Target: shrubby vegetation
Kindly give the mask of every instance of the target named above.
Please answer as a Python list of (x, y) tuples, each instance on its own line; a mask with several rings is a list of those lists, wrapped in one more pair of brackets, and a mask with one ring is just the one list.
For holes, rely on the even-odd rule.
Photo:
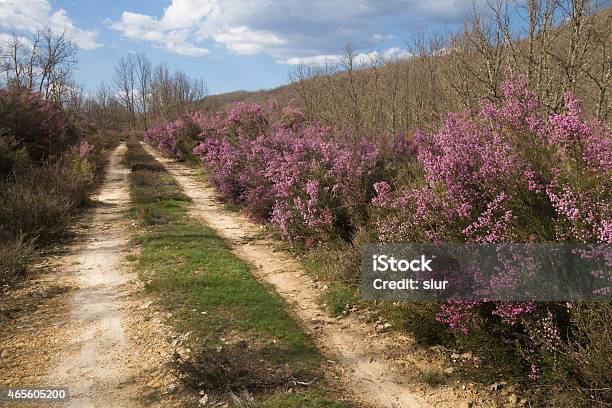
[(65, 233), (75, 212), (84, 202), (101, 175), (106, 155), (104, 151), (115, 143), (115, 136), (121, 128), (119, 104), (107, 94), (88, 97), (80, 86), (73, 81), (72, 74), (76, 66), (77, 45), (64, 33), (57, 34), (49, 28), (37, 32), (6, 35), (0, 45), (0, 173), (0, 284), (9, 284), (26, 273), (28, 262), (40, 247), (49, 244)]
[[(583, 114), (578, 100), (569, 91), (565, 95), (565, 107), (558, 114), (549, 114), (523, 76), (509, 73), (498, 104), (484, 99), (478, 109), (449, 113), (437, 131), (416, 131), (413, 138), (383, 134), (366, 137), (349, 128), (334, 128), (307, 121), (296, 108), (239, 103), (227, 111), (209, 115), (198, 113), (150, 130), (144, 138), (167, 154), (181, 160), (193, 154), (200, 157), (212, 184), (223, 199), (243, 207), (255, 221), (274, 224), (288, 241), (316, 248), (332, 243), (351, 248), (373, 238), (385, 242), (550, 242), (611, 243), (612, 133), (606, 124)], [(551, 381), (567, 369), (573, 370), (572, 381), (592, 384), (594, 375), (575, 359), (581, 347), (607, 351), (608, 343), (596, 322), (583, 320), (588, 306), (555, 303), (457, 302), (440, 305), (437, 312), (419, 316), (448, 326), (453, 338), (464, 346), (474, 347), (472, 334), (505, 344), (501, 349), (515, 362), (514, 373), (532, 381)], [(604, 389), (583, 396), (585, 401), (609, 401), (609, 392)], [(605, 303), (597, 307), (598, 312), (608, 316), (612, 309)], [(357, 280), (358, 269), (354, 267), (352, 280)]]
[(114, 142), (112, 137), (91, 133), (69, 115), (59, 103), (45, 98), (40, 94), (25, 89), (13, 88), (0, 91), (0, 282), (10, 282), (25, 273), (28, 259), (37, 245), (45, 244), (62, 235), (70, 224), (70, 219), (88, 196), (100, 175), (104, 162), (104, 149)]

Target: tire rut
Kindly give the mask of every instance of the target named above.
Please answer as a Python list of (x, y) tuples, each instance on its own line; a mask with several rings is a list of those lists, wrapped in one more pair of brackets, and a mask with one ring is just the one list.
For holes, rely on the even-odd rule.
[(371, 331), (365, 324), (350, 316), (343, 319), (340, 324), (336, 319), (326, 318), (316, 299), (322, 294), (316, 289), (313, 281), (305, 272), (299, 263), (282, 251), (275, 250), (271, 240), (258, 238), (261, 234), (261, 227), (252, 223), (242, 215), (227, 211), (216, 199), (213, 189), (195, 180), (196, 171), (187, 166), (162, 157), (150, 146), (143, 144), (148, 153), (154, 156), (170, 172), (193, 202), (190, 210), (193, 215), (203, 220), (230, 244), (234, 252), (242, 259), (253, 265), (253, 274), (261, 280), (271, 283), (286, 303), (293, 306), (291, 312), (305, 330), (311, 334), (318, 347), (329, 360), (343, 385), (354, 399), (368, 405), (380, 407), (422, 408), (433, 406), (460, 406), (456, 400), (450, 404), (432, 403), (409, 388), (406, 379), (412, 377), (388, 361), (388, 341), (365, 341), (373, 336)]

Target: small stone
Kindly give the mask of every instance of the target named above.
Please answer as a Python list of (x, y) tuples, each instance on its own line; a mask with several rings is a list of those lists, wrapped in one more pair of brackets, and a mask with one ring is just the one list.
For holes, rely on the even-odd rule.
[(172, 383), (166, 387), (167, 392), (170, 394), (174, 393), (175, 392), (177, 387), (176, 384)]
[(469, 401), (463, 401), (459, 406), (459, 408), (472, 408), (473, 406), (473, 402)]
[(387, 331), (391, 326), (391, 324), (387, 323), (381, 323), (377, 325), (376, 324), (375, 330), (377, 333), (381, 333)]
[(200, 396), (204, 396), (205, 395), (205, 391), (204, 390), (200, 390), (199, 393)]
[(202, 406), (206, 406), (208, 403), (208, 401), (209, 399), (207, 394), (205, 394), (199, 399), (198, 403)]
[(503, 388), (507, 383), (502, 381), (503, 382), (497, 382), (492, 385), (490, 387), (492, 391), (497, 391)]
[(149, 301), (144, 303), (140, 306), (141, 311), (142, 310), (149, 308), (153, 303), (153, 301)]
[(516, 404), (518, 400), (517, 396), (515, 394), (511, 394), (508, 398), (508, 401), (512, 404)]
[(452, 367), (450, 367), (445, 369), (442, 371), (446, 374), (452, 374), (454, 372), (454, 368)]

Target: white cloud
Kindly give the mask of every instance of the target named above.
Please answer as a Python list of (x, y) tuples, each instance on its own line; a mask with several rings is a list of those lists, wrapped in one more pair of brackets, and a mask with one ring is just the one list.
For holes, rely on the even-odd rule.
[(81, 49), (94, 49), (102, 46), (96, 40), (97, 35), (94, 31), (84, 30), (75, 26), (68, 16), (64, 9), (60, 9), (53, 11), (50, 3), (46, 0), (30, 0), (26, 1), (12, 0), (2, 0), (0, 3), (0, 26), (5, 30), (11, 30), (33, 32), (49, 28), (53, 33), (57, 34), (66, 33)]
[[(408, 58), (413, 55), (408, 50), (397, 48), (399, 47), (391, 47), (381, 52), (379, 51), (374, 51), (367, 53), (359, 53), (355, 55), (353, 60), (355, 65), (367, 65), (375, 62), (380, 59), (387, 61), (391, 61), (399, 59)], [(327, 55), (320, 55), (309, 57), (294, 57), (276, 61), (279, 63), (290, 65), (324, 65), (329, 64), (331, 65), (340, 63), (346, 58), (341, 54), (329, 54)]]
[[(172, 17), (167, 21), (163, 19), (159, 20), (151, 16), (135, 13), (127, 12), (123, 12), (121, 20), (111, 24), (111, 28), (121, 32), (127, 38), (150, 41), (161, 47), (165, 48), (169, 51), (184, 55), (193, 56), (202, 56), (207, 55), (210, 51), (206, 48), (197, 46), (187, 39), (194, 34), (191, 29), (185, 28), (180, 28), (180, 24), (176, 21), (176, 17)], [(168, 30), (167, 27), (174, 27)]]
[(213, 37), (216, 42), (226, 45), (228, 49), (240, 54), (253, 54), (265, 50), (268, 46), (272, 46), (286, 44), (286, 40), (283, 39), (272, 33), (261, 31), (256, 31), (249, 29), (247, 26), (231, 27), (225, 32), (213, 34)]
[(393, 39), (394, 39), (395, 36), (393, 35), (373, 34), (372, 37), (372, 39), (378, 42), (385, 41), (389, 41)]
[(342, 55), (338, 54), (329, 54), (327, 55), (320, 55), (309, 57), (295, 57), (289, 58), (285, 60), (278, 60), (279, 63), (283, 63), (289, 65), (317, 65), (336, 64), (342, 62)]
[(391, 47), (383, 52), (383, 58), (386, 60), (391, 60), (407, 58), (411, 57), (413, 55), (406, 49), (401, 49), (397, 47)]
[(165, 47), (169, 50), (179, 54), (190, 56), (204, 56), (209, 54), (210, 50), (200, 47), (195, 46), (189, 43), (181, 42), (176, 43), (170, 40), (165, 43)]
[[(439, 23), (460, 22), (471, 8), (472, 3), (464, 0), (358, 0), (350, 2), (343, 0), (172, 0), (169, 6), (156, 15), (147, 15), (124, 11), (119, 20), (109, 25), (127, 38), (149, 41), (170, 51), (191, 55), (205, 55), (212, 46), (223, 46), (233, 53), (242, 54), (266, 53), (281, 61), (290, 64), (299, 59), (315, 63), (335, 60), (337, 52), (350, 42), (360, 50), (378, 48), (387, 45), (402, 31)], [(478, 3), (485, 0), (474, 0)]]
[(160, 22), (162, 27), (169, 30), (175, 29), (190, 28), (197, 24), (209, 15), (219, 6), (215, 0), (174, 0), (169, 7), (165, 9), (163, 17)]

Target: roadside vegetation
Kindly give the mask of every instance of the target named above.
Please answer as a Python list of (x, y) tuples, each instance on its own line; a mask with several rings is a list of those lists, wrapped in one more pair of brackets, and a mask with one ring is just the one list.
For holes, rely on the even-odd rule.
[[(206, 84), (200, 79), (191, 79), (181, 71), (171, 72), (165, 63), (154, 67), (143, 54), (131, 55), (120, 60), (111, 84), (102, 83), (94, 92), (86, 93), (82, 87), (74, 81), (73, 74), (78, 64), (78, 46), (65, 32), (58, 34), (48, 27), (34, 32), (5, 34), (0, 44), (0, 285), (8, 287), (17, 280), (27, 276), (28, 266), (42, 248), (49, 248), (65, 236), (71, 225), (73, 217), (87, 204), (87, 199), (101, 179), (108, 154), (118, 141), (137, 127), (136, 118), (142, 116), (145, 127), (150, 119), (173, 117), (206, 95)], [(151, 95), (151, 99), (135, 97), (141, 95)]]
[(45, 99), (39, 94), (25, 89), (0, 89), (0, 284), (9, 284), (26, 274), (29, 262), (38, 249), (56, 241), (63, 236), (71, 225), (71, 219), (85, 203), (101, 177), (109, 148), (115, 145), (117, 138), (108, 133), (103, 135), (86, 127), (72, 116), (58, 103)]
[(189, 198), (185, 196), (176, 182), (135, 140), (129, 140), (126, 161), (131, 170), (130, 177), (132, 205), (132, 216), (139, 222), (135, 232), (140, 249), (137, 268), (149, 291), (160, 297), (164, 308), (169, 314), (169, 322), (185, 341), (175, 355), (176, 368), (186, 388), (194, 395), (203, 390), (212, 401), (242, 401), (243, 406), (286, 407), (346, 407), (346, 403), (334, 402), (325, 396), (325, 380), (320, 368), (321, 358), (309, 339), (290, 317), (280, 297), (269, 287), (257, 281), (249, 272), (249, 266), (235, 256), (224, 242), (208, 227), (188, 215)]

